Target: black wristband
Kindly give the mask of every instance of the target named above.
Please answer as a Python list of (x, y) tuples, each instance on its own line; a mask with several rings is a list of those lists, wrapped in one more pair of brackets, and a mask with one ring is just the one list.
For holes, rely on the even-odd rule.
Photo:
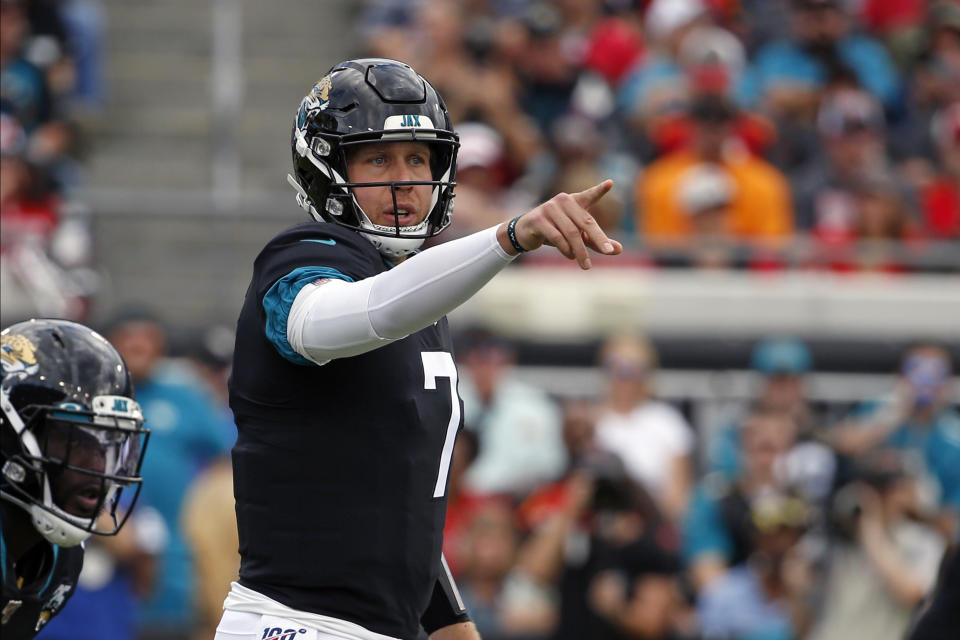
[(517, 216), (510, 221), (507, 226), (507, 234), (511, 244), (518, 252), (523, 253), (530, 251), (521, 246), (516, 236), (515, 228), (517, 223), (521, 216)]

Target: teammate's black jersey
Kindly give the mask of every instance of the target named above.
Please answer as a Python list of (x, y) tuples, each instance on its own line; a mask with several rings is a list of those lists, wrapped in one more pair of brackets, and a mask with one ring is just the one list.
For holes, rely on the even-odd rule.
[(391, 268), (371, 244), (357, 233), (331, 224), (309, 222), (288, 229), (270, 241), (255, 261), (253, 277), (238, 322), (230, 398), (239, 432), (233, 458), (241, 557), (240, 583), (291, 607), (351, 621), (373, 631), (398, 638), (414, 638), (439, 578), (449, 456), (462, 414), (446, 318), (403, 339), (358, 356), (333, 360), (320, 367), (293, 353), (285, 338), (286, 318), (298, 290), (319, 278), (365, 279)]
[(5, 640), (21, 640), (33, 638), (52, 617), (58, 613), (73, 593), (82, 567), (84, 552), (82, 546), (66, 548), (43, 542), (29, 551), (14, 565), (5, 542), (0, 535), (0, 550), (2, 554), (3, 592), (0, 604), (0, 635)]

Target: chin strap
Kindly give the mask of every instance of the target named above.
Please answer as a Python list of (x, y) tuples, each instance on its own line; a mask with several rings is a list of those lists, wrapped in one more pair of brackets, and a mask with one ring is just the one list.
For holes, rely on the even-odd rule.
[(323, 221), (321, 217), (316, 210), (310, 203), (308, 196), (303, 188), (292, 174), (287, 174), (287, 182), (296, 190), (296, 200), (298, 205), (309, 214), (314, 219), (319, 222)]

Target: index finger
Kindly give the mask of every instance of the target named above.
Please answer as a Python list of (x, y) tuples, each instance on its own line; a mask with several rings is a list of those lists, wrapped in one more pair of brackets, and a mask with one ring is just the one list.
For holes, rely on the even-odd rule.
[(596, 185), (580, 192), (571, 195), (580, 207), (587, 209), (597, 202), (601, 198), (610, 191), (613, 185), (613, 180), (607, 179)]

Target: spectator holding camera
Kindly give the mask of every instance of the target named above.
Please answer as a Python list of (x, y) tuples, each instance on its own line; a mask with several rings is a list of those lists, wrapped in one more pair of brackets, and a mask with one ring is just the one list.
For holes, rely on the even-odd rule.
[(857, 460), (852, 480), (836, 493), (831, 511), (837, 539), (831, 547), (822, 611), (810, 636), (811, 640), (831, 640), (854, 637), (867, 637), (877, 640), (895, 640), (903, 637), (914, 611), (933, 586), (945, 546), (942, 536), (933, 528), (915, 519), (920, 508), (917, 483), (904, 464), (904, 457), (898, 450), (877, 450)]
[(940, 530), (952, 540), (958, 532), (958, 512), (960, 508), (960, 414), (949, 406), (952, 361), (946, 349), (936, 344), (919, 344), (908, 349), (903, 356), (896, 389), (887, 397), (858, 409), (853, 415), (833, 428), (827, 439), (840, 454), (856, 456), (882, 446), (896, 449), (919, 462), (923, 469), (924, 501), (935, 513), (934, 517)]
[[(518, 552), (517, 570), (544, 594), (554, 599), (557, 612), (557, 624), (552, 637), (556, 640), (587, 638), (609, 640), (627, 637), (658, 638), (668, 637), (679, 626), (682, 612), (679, 584), (680, 563), (672, 528), (665, 522), (648, 494), (630, 480), (623, 465), (615, 455), (594, 450), (578, 458), (564, 482), (532, 496), (520, 508), (521, 519), (532, 532)], [(554, 508), (544, 508), (550, 502)]]

